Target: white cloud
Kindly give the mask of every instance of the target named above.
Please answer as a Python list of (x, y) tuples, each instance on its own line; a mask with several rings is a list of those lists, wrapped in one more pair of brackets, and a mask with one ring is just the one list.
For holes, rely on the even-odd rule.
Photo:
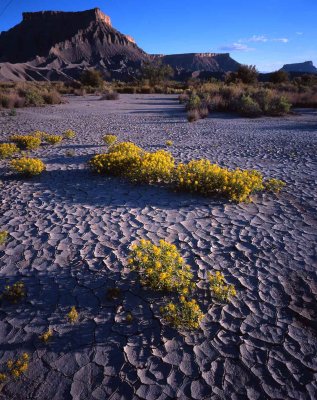
[(289, 41), (289, 39), (287, 38), (276, 38), (272, 39), (272, 41), (284, 43), (288, 43)]
[(234, 42), (234, 43), (227, 45), (222, 46), (219, 48), (220, 50), (231, 51), (239, 51), (246, 52), (256, 50), (253, 48), (251, 48), (246, 45), (243, 44), (238, 42)]
[(303, 35), (303, 32), (296, 32), (297, 35)]
[(264, 35), (254, 35), (249, 38), (245, 39), (238, 40), (240, 41), (238, 42), (267, 42), (268, 40), (268, 38)]

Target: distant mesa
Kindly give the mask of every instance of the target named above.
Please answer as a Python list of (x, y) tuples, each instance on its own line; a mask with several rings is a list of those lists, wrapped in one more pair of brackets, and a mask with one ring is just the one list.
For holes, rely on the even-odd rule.
[(317, 74), (317, 68), (314, 66), (312, 61), (306, 61), (301, 63), (286, 64), (280, 69), (287, 72), (300, 73)]

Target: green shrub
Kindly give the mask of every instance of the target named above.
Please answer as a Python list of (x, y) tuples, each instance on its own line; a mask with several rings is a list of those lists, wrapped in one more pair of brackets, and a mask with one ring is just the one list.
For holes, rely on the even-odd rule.
[(272, 100), (269, 106), (268, 112), (267, 113), (272, 116), (281, 116), (286, 114), (290, 112), (291, 105), (286, 98), (287, 97), (281, 96), (275, 96)]
[(103, 85), (103, 81), (104, 82), (100, 71), (94, 70), (85, 70), (82, 74), (80, 78), (81, 83), (86, 86), (90, 86), (94, 88), (100, 87)]
[(41, 143), (41, 139), (37, 137), (29, 135), (15, 135), (10, 137), (10, 140), (17, 145), (17, 147), (21, 150), (33, 150), (38, 149)]
[(139, 273), (142, 285), (149, 287), (154, 290), (175, 291), (187, 295), (194, 286), (191, 280), (193, 276), (188, 266), (180, 255), (175, 245), (170, 244), (163, 240), (160, 240), (158, 247), (150, 241), (142, 239), (137, 245), (132, 246), (132, 248), (129, 259), (129, 265)]
[(25, 176), (31, 176), (38, 175), (43, 172), (46, 168), (45, 164), (39, 159), (35, 158), (29, 158), (23, 157), (19, 159), (15, 159), (11, 161), (11, 168), (16, 172)]
[(164, 319), (175, 327), (183, 329), (198, 329), (200, 322), (204, 316), (198, 304), (194, 299), (190, 300), (186, 300), (185, 296), (180, 296), (180, 300), (179, 304), (175, 304), (171, 302), (164, 306), (160, 310)]
[(15, 145), (17, 144), (7, 143), (3, 143), (1, 144), (0, 145), (0, 159), (9, 158), (13, 156), (15, 154), (19, 152), (19, 148)]
[(237, 106), (237, 110), (240, 115), (248, 117), (257, 117), (261, 115), (262, 111), (258, 103), (249, 96), (242, 96)]
[(26, 89), (24, 96), (25, 98), (25, 105), (28, 106), (40, 106), (44, 104), (45, 102), (42, 95), (36, 90), (32, 89)]
[(197, 95), (198, 94), (192, 93), (189, 98), (188, 102), (186, 103), (186, 107), (187, 111), (192, 110), (198, 110), (201, 106), (201, 100), (199, 96)]

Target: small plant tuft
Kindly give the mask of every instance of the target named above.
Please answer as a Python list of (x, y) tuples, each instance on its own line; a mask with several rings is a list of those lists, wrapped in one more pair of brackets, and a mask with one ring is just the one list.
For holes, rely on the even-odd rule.
[(202, 319), (204, 315), (200, 309), (199, 305), (197, 303), (194, 299), (190, 300), (186, 300), (185, 296), (180, 296), (179, 304), (175, 304), (170, 302), (165, 306), (160, 308), (161, 314), (165, 320), (176, 328), (187, 329), (194, 330), (199, 328), (199, 324)]
[(21, 301), (26, 295), (26, 291), (24, 283), (20, 281), (18, 281), (11, 286), (9, 285), (6, 286), (4, 291), (3, 292), (0, 297), (0, 299), (4, 298), (3, 299), (11, 303), (15, 304)]
[(14, 154), (19, 152), (19, 149), (16, 144), (12, 143), (3, 143), (1, 144), (0, 145), (0, 159), (11, 158)]
[(117, 141), (117, 136), (109, 134), (103, 136), (103, 140), (108, 147), (110, 147), (116, 143)]
[(13, 170), (18, 173), (25, 176), (32, 176), (41, 174), (46, 168), (45, 164), (39, 159), (35, 158), (31, 158), (23, 157), (21, 158), (12, 160), (10, 164), (12, 169)]
[(151, 242), (152, 241), (142, 239), (137, 245), (132, 246), (132, 248), (128, 262), (139, 274), (141, 278), (141, 284), (154, 290), (163, 291), (175, 291), (187, 295), (194, 286), (192, 282), (192, 274), (189, 267), (180, 255), (175, 245), (169, 243), (163, 240), (160, 241), (158, 246)]
[(53, 145), (61, 143), (63, 139), (63, 136), (57, 135), (47, 135), (45, 138), (45, 142), (48, 144)]
[(236, 290), (234, 286), (235, 285), (230, 285), (226, 284), (224, 276), (220, 271), (216, 271), (215, 275), (214, 275), (210, 273), (208, 277), (209, 278), (210, 286), (211, 290), (216, 298), (217, 299), (221, 301), (229, 301), (230, 298), (236, 296)]
[(38, 149), (41, 143), (41, 139), (38, 137), (31, 135), (14, 135), (10, 137), (10, 140), (17, 145), (17, 147), (21, 150), (34, 150)]
[(75, 323), (78, 320), (79, 316), (79, 315), (74, 305), (73, 307), (72, 305), (71, 309), (67, 315), (68, 319), (71, 323)]
[(69, 129), (63, 132), (63, 137), (66, 139), (72, 139), (76, 137), (76, 134), (74, 130)]
[(106, 296), (107, 300), (111, 301), (116, 300), (121, 296), (121, 292), (120, 288), (119, 288), (113, 287), (115, 288), (108, 288)]
[(173, 146), (173, 141), (172, 140), (168, 140), (165, 142), (166, 146), (170, 147)]
[(265, 180), (264, 186), (267, 191), (278, 193), (286, 186), (286, 183), (283, 181), (278, 179), (272, 178)]
[(28, 353), (23, 353), (18, 359), (14, 360), (8, 360), (7, 365), (9, 372), (12, 377), (17, 378), (19, 377), (28, 370), (29, 364), (29, 357)]
[(5, 244), (7, 240), (9, 235), (7, 231), (0, 231), (0, 245), (1, 245)]
[(44, 332), (44, 333), (39, 336), (39, 339), (43, 341), (45, 343), (46, 343), (51, 339), (53, 335), (53, 331), (50, 329), (48, 329), (48, 330)]

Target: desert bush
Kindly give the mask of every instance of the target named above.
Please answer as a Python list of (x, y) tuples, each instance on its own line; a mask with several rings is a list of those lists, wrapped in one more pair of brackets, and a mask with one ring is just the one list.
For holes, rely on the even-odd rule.
[(16, 144), (19, 149), (22, 150), (33, 150), (38, 149), (41, 143), (41, 139), (39, 137), (28, 135), (15, 135), (10, 137), (10, 141), (11, 141)]
[(280, 70), (271, 73), (269, 78), (271, 83), (281, 83), (288, 82), (289, 80), (289, 75), (286, 71)]
[(186, 300), (185, 296), (180, 296), (180, 300), (179, 304), (174, 304), (173, 302), (169, 302), (166, 306), (160, 308), (161, 313), (163, 317), (166, 321), (172, 325), (177, 328), (184, 329), (199, 329), (199, 324), (202, 319), (204, 315), (200, 309), (199, 305), (197, 303), (194, 299), (190, 300)]
[(175, 245), (168, 243), (161, 239), (158, 246), (151, 242), (152, 241), (142, 239), (137, 245), (132, 246), (129, 259), (129, 265), (138, 272), (141, 278), (141, 284), (154, 290), (165, 291), (175, 291), (187, 295), (193, 287), (192, 278), (192, 274), (189, 267), (180, 255)]
[(264, 186), (267, 191), (279, 193), (286, 185), (284, 181), (277, 179), (273, 178), (269, 178), (271, 179), (267, 179), (264, 183)]
[(30, 135), (31, 136), (33, 136), (42, 140), (45, 140), (46, 137), (50, 135), (49, 134), (43, 131), (35, 130), (37, 131), (33, 131)]
[(178, 100), (179, 98), (179, 103), (182, 104), (186, 104), (189, 100), (190, 97), (188, 93), (183, 93), (179, 95)]
[(103, 136), (103, 140), (108, 147), (109, 145), (109, 147), (113, 145), (118, 141), (117, 136), (109, 134)]
[(1, 245), (5, 244), (8, 238), (8, 234), (9, 235), (7, 231), (0, 231), (0, 245)]
[(42, 96), (45, 104), (53, 105), (54, 104), (60, 104), (63, 102), (61, 97), (59, 93), (55, 90), (53, 90), (43, 94)]
[(40, 92), (39, 92), (36, 90), (31, 88), (27, 88), (24, 93), (25, 103), (26, 106), (40, 106), (44, 104), (45, 102), (43, 97)]
[(15, 145), (17, 144), (9, 143), (3, 143), (1, 144), (0, 145), (0, 159), (9, 158), (13, 156), (15, 154), (19, 152), (19, 148)]
[(75, 131), (74, 131), (70, 129), (67, 130), (62, 133), (64, 134), (62, 134), (65, 139), (72, 139), (76, 137), (76, 135)]
[(74, 305), (73, 307), (72, 305), (71, 309), (67, 315), (68, 319), (71, 323), (75, 323), (78, 320), (79, 316), (79, 315)]
[(258, 103), (249, 96), (242, 96), (238, 104), (237, 105), (237, 110), (240, 115), (248, 117), (257, 117), (261, 115), (262, 111)]
[(166, 146), (170, 147), (173, 146), (173, 141), (172, 140), (168, 140), (165, 142)]
[(207, 196), (214, 195), (222, 195), (234, 201), (245, 201), (249, 200), (251, 194), (259, 190), (263, 190), (263, 180), (262, 176), (259, 172), (252, 170), (238, 170), (230, 171), (215, 164), (211, 164), (209, 160), (202, 159), (200, 160), (193, 160), (186, 164), (178, 164), (173, 173), (172, 182), (175, 187), (181, 190), (192, 192), (196, 192)]
[(175, 162), (173, 157), (170, 153), (163, 150), (160, 150), (152, 153), (148, 152), (144, 152), (141, 157), (139, 162), (135, 164), (134, 168), (127, 172), (126, 176), (128, 176), (130, 180), (138, 182), (153, 183), (158, 183), (169, 182), (171, 175), (175, 165)]
[(208, 106), (203, 106), (199, 108), (199, 114), (200, 118), (204, 119), (204, 118), (208, 117), (209, 113), (209, 111), (207, 107)]
[(287, 97), (281, 96), (275, 96), (271, 101), (268, 109), (267, 114), (273, 116), (281, 116), (286, 114), (290, 112), (291, 105), (286, 98)]
[(236, 296), (236, 291), (234, 285), (230, 285), (226, 284), (224, 276), (221, 272), (217, 271), (216, 271), (215, 275), (214, 275), (210, 273), (208, 277), (209, 278), (210, 288), (216, 298), (221, 301), (227, 301), (232, 297)]
[(139, 147), (132, 143), (128, 142), (124, 142), (111, 146), (107, 154), (102, 154), (94, 156), (89, 162), (89, 166), (94, 172), (101, 173), (107, 173), (113, 175), (120, 176), (124, 176), (134, 170), (140, 164), (141, 156), (143, 150)]
[(32, 176), (41, 174), (46, 168), (45, 164), (39, 159), (35, 158), (31, 158), (23, 157), (21, 158), (12, 160), (10, 164), (12, 169), (16, 172), (25, 176)]
[(109, 92), (105, 92), (101, 97), (100, 100), (118, 100), (119, 98), (119, 93), (115, 91), (107, 91)]
[(48, 144), (53, 145), (61, 143), (63, 139), (63, 136), (57, 135), (47, 135), (45, 138), (45, 142)]
[(120, 288), (114, 287), (115, 288), (110, 288), (107, 290), (107, 294), (106, 296), (107, 300), (111, 301), (116, 300), (121, 296), (121, 292)]
[(189, 98), (189, 99), (186, 104), (186, 109), (187, 111), (192, 110), (198, 110), (201, 106), (201, 100), (199, 96), (194, 92), (192, 92)]
[(104, 82), (101, 74), (100, 71), (94, 70), (85, 70), (82, 74), (80, 78), (81, 83), (86, 86), (90, 86), (94, 88), (100, 87), (102, 86)]
[(19, 281), (19, 282), (14, 283), (12, 286), (8, 285), (5, 288), (2, 294), (1, 293), (0, 299), (3, 299), (11, 303), (15, 304), (21, 301), (26, 295), (26, 291), (24, 283)]
[(194, 122), (200, 119), (200, 115), (198, 110), (189, 110), (187, 113), (187, 120), (190, 122)]

